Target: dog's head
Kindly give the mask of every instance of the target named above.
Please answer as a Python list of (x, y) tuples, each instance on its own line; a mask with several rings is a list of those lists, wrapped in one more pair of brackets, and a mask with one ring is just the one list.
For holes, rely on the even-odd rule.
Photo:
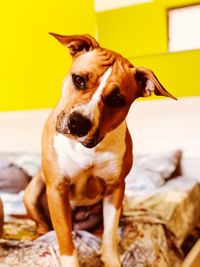
[(59, 113), (57, 116), (56, 128), (57, 132), (71, 136), (81, 143), (86, 147), (91, 148), (97, 145), (105, 136), (109, 132), (116, 128), (125, 118), (131, 105), (136, 98), (149, 96), (153, 93), (157, 95), (161, 95), (177, 99), (165, 90), (151, 70), (141, 67), (135, 67), (125, 58), (117, 53), (101, 47), (95, 39), (88, 35), (63, 36), (51, 33), (55, 38), (68, 48), (73, 60), (70, 70), (63, 83), (62, 94), (62, 98), (58, 105)]

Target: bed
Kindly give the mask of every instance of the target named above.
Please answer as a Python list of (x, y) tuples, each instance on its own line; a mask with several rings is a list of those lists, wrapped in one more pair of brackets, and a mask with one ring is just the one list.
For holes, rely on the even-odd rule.
[[(123, 214), (121, 218), (119, 232), (120, 239), (119, 248), (123, 267), (130, 266), (157, 266), (162, 267), (167, 266), (171, 267), (181, 266), (185, 256), (183, 245), (188, 236), (199, 222), (200, 212), (200, 188), (199, 184), (200, 174), (199, 168), (200, 164), (200, 143), (199, 139), (200, 133), (200, 96), (190, 98), (183, 98), (177, 101), (167, 100), (139, 101), (132, 107), (128, 116), (128, 125), (134, 141), (134, 149), (135, 161), (134, 166), (126, 180), (126, 193), (123, 205)], [(1, 139), (2, 156), (23, 168), (32, 176), (40, 164), (40, 137), (44, 121), (51, 110), (36, 110), (37, 111), (9, 112), (0, 114), (0, 122), (2, 126)], [(15, 232), (20, 231), (25, 232), (25, 240), (17, 240), (13, 241), (14, 235), (10, 238), (9, 226), (13, 223), (8, 221), (4, 224), (4, 235), (0, 243), (0, 262), (12, 266), (59, 266), (59, 258), (57, 242), (53, 231), (38, 239), (31, 241), (34, 237), (35, 226), (33, 222), (20, 220), (15, 225)], [(78, 248), (81, 266), (101, 266), (99, 252), (100, 238), (83, 231), (74, 232), (74, 239)], [(38, 166), (30, 168), (30, 157), (32, 163)], [(15, 132), (14, 138), (12, 130), (14, 126)], [(4, 202), (6, 207), (6, 198), (4, 194)], [(24, 160), (28, 155), (29, 161)], [(21, 195), (17, 199), (20, 203)]]

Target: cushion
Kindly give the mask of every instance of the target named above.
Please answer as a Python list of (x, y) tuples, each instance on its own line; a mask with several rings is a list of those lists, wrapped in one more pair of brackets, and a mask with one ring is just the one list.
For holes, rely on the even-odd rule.
[(143, 155), (135, 156), (132, 169), (129, 174), (126, 178), (126, 195), (130, 196), (135, 195), (142, 193), (147, 193), (151, 192), (160, 187), (168, 180), (172, 178), (181, 174), (180, 164), (182, 155), (182, 152), (179, 150), (173, 150), (175, 151), (170, 151), (162, 153), (149, 155)]
[(25, 153), (21, 152), (22, 153), (0, 153), (0, 192), (14, 193), (18, 193), (23, 190), (25, 189), (29, 182), (31, 177), (35, 175), (39, 169), (40, 163), (40, 155), (36, 154)]

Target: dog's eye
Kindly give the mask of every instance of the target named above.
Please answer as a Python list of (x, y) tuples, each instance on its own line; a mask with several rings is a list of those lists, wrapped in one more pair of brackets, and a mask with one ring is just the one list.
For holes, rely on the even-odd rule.
[(77, 89), (85, 89), (86, 87), (86, 81), (85, 77), (79, 75), (73, 74), (72, 75), (72, 80), (74, 84)]
[(124, 106), (126, 105), (126, 101), (125, 98), (120, 92), (118, 87), (116, 87), (111, 93), (103, 98), (103, 102), (108, 106), (115, 108), (125, 107)]

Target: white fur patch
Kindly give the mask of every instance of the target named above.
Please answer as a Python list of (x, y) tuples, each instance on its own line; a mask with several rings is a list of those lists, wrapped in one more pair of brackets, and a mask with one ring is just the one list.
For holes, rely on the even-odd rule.
[(96, 91), (93, 95), (90, 102), (89, 102), (87, 106), (91, 110), (95, 107), (96, 107), (101, 97), (101, 95), (105, 87), (106, 82), (110, 75), (112, 71), (112, 67), (109, 67), (102, 76), (101, 78), (101, 82), (100, 82), (99, 86)]
[(78, 259), (76, 251), (72, 254), (72, 256), (63, 255), (60, 257), (61, 265), (63, 267), (79, 267)]
[(61, 134), (57, 134), (54, 138), (54, 147), (57, 154), (58, 158), (59, 165), (63, 175), (68, 175), (72, 180), (79, 176), (84, 177), (84, 174), (97, 176), (102, 178), (109, 184), (115, 183), (119, 177), (122, 167), (123, 159), (126, 147), (125, 141), (126, 133), (126, 123), (124, 122), (114, 130), (106, 135), (104, 139), (95, 147), (90, 149), (85, 147), (80, 143)]
[(101, 98), (102, 93), (105, 87), (107, 81), (112, 71), (112, 67), (109, 67), (101, 77), (101, 80), (99, 86), (95, 92), (92, 96), (91, 100), (88, 103), (77, 106), (73, 109), (72, 108), (71, 113), (75, 111), (76, 111), (90, 118), (93, 122), (93, 126), (89, 133), (85, 136), (78, 139), (81, 141), (83, 141), (94, 134), (98, 126), (99, 122), (99, 111), (98, 104)]
[(121, 266), (118, 255), (117, 248), (117, 241), (118, 239), (117, 234), (117, 230), (119, 222), (120, 213), (120, 209), (116, 209), (112, 203), (110, 201), (109, 196), (104, 199), (103, 206), (104, 229), (103, 235), (102, 246), (102, 258), (106, 266), (110, 266), (110, 265), (111, 262), (115, 265), (111, 265), (112, 266), (119, 267)]
[[(109, 216), (109, 220), (105, 219), (104, 226), (105, 231), (104, 236), (104, 237), (109, 239), (111, 234), (112, 237), (112, 232), (116, 230), (116, 226), (118, 226), (118, 223), (116, 219), (117, 213), (117, 211), (115, 207), (105, 199), (104, 202), (104, 218), (108, 218)], [(107, 236), (108, 235), (110, 236)]]
[(94, 153), (94, 149), (90, 149), (86, 148), (80, 143), (72, 139), (70, 139), (60, 133), (55, 136), (54, 137), (54, 146), (58, 156), (58, 159), (61, 170), (64, 175), (68, 174), (71, 178), (77, 175), (82, 171), (88, 168), (92, 165), (93, 165)]

